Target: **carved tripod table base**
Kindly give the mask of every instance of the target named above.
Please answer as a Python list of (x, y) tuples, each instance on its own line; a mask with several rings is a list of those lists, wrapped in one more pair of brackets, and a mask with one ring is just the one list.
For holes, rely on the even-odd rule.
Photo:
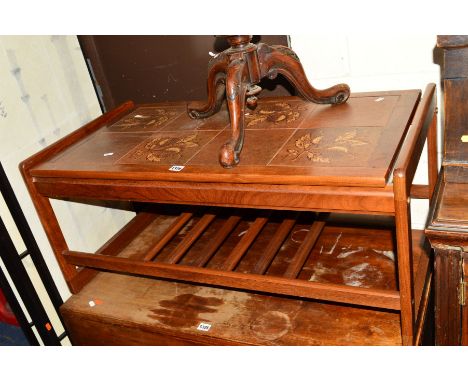
[(253, 109), (257, 103), (256, 95), (262, 90), (257, 84), (265, 77), (273, 79), (280, 73), (288, 79), (305, 99), (312, 102), (323, 104), (340, 104), (346, 102), (350, 94), (349, 86), (345, 84), (339, 84), (324, 90), (315, 89), (307, 80), (303, 67), (294, 51), (284, 46), (271, 46), (261, 43), (257, 45), (250, 43), (252, 36), (244, 35), (240, 36), (228, 36), (227, 39), (231, 47), (212, 58), (209, 64), (208, 73), (208, 103), (200, 109), (188, 109), (191, 118), (206, 118), (218, 112), (226, 95), (231, 125), (231, 137), (221, 148), (219, 158), (221, 165), (226, 168), (231, 168), (238, 164), (244, 138), (244, 123), (245, 105)]

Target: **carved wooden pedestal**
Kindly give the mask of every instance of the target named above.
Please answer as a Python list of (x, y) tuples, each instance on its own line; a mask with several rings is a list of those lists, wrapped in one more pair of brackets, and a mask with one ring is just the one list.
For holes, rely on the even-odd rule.
[(229, 111), (232, 131), (230, 139), (222, 146), (219, 155), (219, 161), (223, 167), (229, 168), (238, 164), (244, 140), (244, 123), (245, 103), (246, 97), (248, 107), (255, 108), (257, 101), (256, 96), (262, 89), (256, 85), (263, 77), (275, 78), (279, 73), (285, 76), (307, 100), (322, 104), (339, 104), (345, 102), (351, 93), (347, 84), (340, 84), (324, 90), (316, 90), (308, 81), (298, 57), (291, 49), (283, 46), (270, 46), (261, 43), (257, 45), (250, 43), (252, 36), (242, 35), (240, 36), (228, 36), (227, 40), (232, 47), (213, 57), (209, 64), (208, 83), (208, 103), (200, 109), (189, 109), (189, 115), (193, 118), (203, 118), (211, 116), (220, 110), (225, 92)]

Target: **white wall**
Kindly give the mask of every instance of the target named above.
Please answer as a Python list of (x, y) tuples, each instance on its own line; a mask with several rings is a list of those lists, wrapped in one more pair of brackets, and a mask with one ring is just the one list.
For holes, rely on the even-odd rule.
[[(316, 35), (291, 35), (291, 47), (298, 55), (303, 65), (309, 80), (315, 88), (326, 88), (335, 84), (343, 82), (348, 84), (353, 92), (388, 90), (419, 89), (424, 90), (427, 84), (432, 82), (437, 85), (439, 106), (442, 98), (440, 92), (440, 66), (433, 63), (433, 52), (436, 42), (436, 35), (383, 35), (367, 33), (369, 34), (344, 36)], [(420, 200), (412, 199), (412, 226), (416, 229), (423, 229), (427, 218), (428, 204), (427, 200)], [(414, 181), (419, 184), (427, 184), (427, 154), (425, 148)], [(439, 148), (440, 144), (440, 120), (439, 122)]]

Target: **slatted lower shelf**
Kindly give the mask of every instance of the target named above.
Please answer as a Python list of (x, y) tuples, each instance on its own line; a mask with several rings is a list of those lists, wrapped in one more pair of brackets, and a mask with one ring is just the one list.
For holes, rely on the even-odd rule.
[[(78, 266), (204, 284), (358, 305), (396, 310), (400, 310), (400, 299), (396, 279), (393, 229), (386, 224), (379, 226), (352, 226), (336, 222), (326, 223), (326, 219), (332, 220), (327, 214), (303, 213), (280, 211), (224, 209), (207, 208), (198, 209), (181, 207), (178, 211), (154, 210), (140, 213), (95, 254), (68, 251), (64, 254), (68, 262)], [(421, 247), (421, 235), (415, 231), (413, 257), (416, 305), (416, 313), (424, 296), (429, 259)]]
[(189, 266), (151, 263), (107, 256), (73, 252), (67, 252), (66, 256), (72, 264), (113, 271), (165, 278), (211, 285), (221, 286), (301, 297), (312, 298), (345, 303), (398, 310), (400, 309), (400, 302), (398, 292), (329, 284), (277, 277), (252, 275), (234, 272), (211, 270)]

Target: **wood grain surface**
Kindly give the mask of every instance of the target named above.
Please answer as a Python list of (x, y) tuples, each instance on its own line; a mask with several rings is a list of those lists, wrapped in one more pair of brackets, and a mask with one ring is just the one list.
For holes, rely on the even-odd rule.
[[(315, 301), (280, 297), (215, 288), (201, 287), (187, 284), (114, 274), (101, 273), (81, 292), (71, 297), (61, 309), (73, 345), (336, 345), (401, 345), (399, 313), (320, 303)], [(208, 332), (197, 330), (200, 323), (212, 325)], [(99, 301), (94, 307), (90, 307), (89, 301)]]
[[(257, 110), (246, 115), (246, 132), (242, 160), (237, 168), (224, 169), (219, 165), (217, 156), (220, 147), (229, 135), (229, 119), (226, 110), (205, 119), (192, 120), (186, 115), (186, 103), (172, 103), (136, 106), (130, 113), (117, 121), (104, 124), (100, 128), (48, 160), (34, 167), (31, 172), (40, 182), (40, 177), (84, 178), (142, 180), (289, 184), (306, 185), (324, 184), (383, 187), (387, 183), (389, 172), (420, 97), (420, 91), (354, 93), (344, 105), (315, 105), (296, 97), (287, 97), (260, 100)], [(186, 166), (179, 173), (168, 170), (174, 165)]]
[[(181, 216), (178, 210), (170, 215), (155, 214), (145, 229), (117, 254), (115, 271), (119, 271), (118, 264), (124, 261), (126, 267), (146, 275), (172, 278), (168, 270), (173, 269), (175, 279), (184, 279), (184, 272), (195, 271), (196, 277), (185, 279), (194, 284), (215, 284), (248, 289), (251, 281), (253, 288), (275, 294), (307, 295), (305, 284), (327, 287), (315, 290), (313, 295), (319, 298), (340, 300), (342, 291), (347, 290), (343, 302), (368, 305), (376, 304), (386, 295), (395, 297), (398, 302), (395, 260), (396, 256), (395, 241), (391, 218), (375, 218), (359, 226), (349, 225), (349, 216), (336, 215), (330, 216), (330, 223), (324, 227), (313, 248), (308, 251), (304, 261), (302, 256), (297, 280), (291, 280), (291, 288), (280, 280), (295, 263), (295, 253), (302, 250), (309, 240), (310, 232), (315, 235), (313, 223), (317, 217), (312, 213), (302, 213), (289, 231), (274, 257), (266, 268), (265, 275), (250, 280), (249, 274), (255, 273), (256, 265), (264, 256), (264, 249), (278, 230), (285, 224), (280, 212), (272, 214), (259, 232), (254, 224), (258, 219), (253, 211), (242, 212), (235, 208), (234, 212), (243, 217), (225, 238), (222, 246), (211, 255), (206, 266), (211, 272), (204, 272), (196, 262), (218, 235), (220, 230), (232, 219), (226, 213), (214, 219), (201, 236), (197, 228), (207, 215), (203, 212), (194, 214), (192, 219), (167, 242), (155, 259), (164, 272), (152, 274), (150, 265), (140, 269), (135, 261), (143, 258), (154, 245)], [(413, 234), (413, 258), (416, 310), (428, 303), (424, 291), (429, 260), (428, 253), (424, 246), (424, 238), (419, 231)], [(243, 255), (238, 258), (236, 250), (252, 224), (257, 235), (255, 242), (242, 251)], [(197, 238), (178, 261), (179, 265), (172, 265), (172, 253), (190, 238), (193, 229)], [(236, 268), (228, 275), (220, 275), (215, 281), (217, 269), (222, 268), (232, 253), (236, 254)], [(98, 256), (70, 254), (71, 259), (82, 265), (99, 265)], [(81, 317), (79, 321), (87, 322), (92, 328), (94, 318)], [(219, 288), (199, 285), (195, 288), (214, 290)], [(396, 305), (381, 303), (383, 307), (397, 309)], [(303, 304), (305, 300), (298, 297), (296, 304)], [(271, 278), (275, 278), (272, 288), (268, 287)], [(316, 302), (317, 306), (329, 306), (325, 303)], [(213, 344), (224, 343), (219, 338)], [(366, 312), (370, 309), (363, 306), (362, 310)], [(229, 280), (238, 281), (231, 285)], [(250, 296), (256, 293), (244, 292)], [(287, 301), (295, 301), (288, 296)], [(423, 322), (417, 327), (422, 328)], [(333, 308), (339, 305), (331, 304)]]

